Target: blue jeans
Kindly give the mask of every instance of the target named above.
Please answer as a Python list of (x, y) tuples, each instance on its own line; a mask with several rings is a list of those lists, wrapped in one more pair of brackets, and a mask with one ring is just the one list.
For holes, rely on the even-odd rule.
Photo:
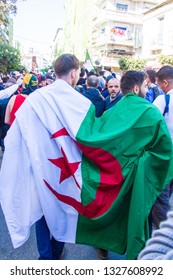
[(153, 205), (152, 212), (152, 218), (155, 229), (159, 229), (160, 222), (161, 222), (167, 219), (167, 213), (170, 209), (170, 205), (169, 201), (173, 191), (173, 179), (165, 188), (162, 192), (157, 198), (155, 204)]
[(63, 251), (64, 246), (64, 242), (62, 242), (55, 240), (53, 236), (51, 238), (51, 234), (48, 227), (44, 216), (42, 216), (42, 218), (36, 222), (36, 232), (37, 246), (39, 254), (39, 260), (59, 260)]

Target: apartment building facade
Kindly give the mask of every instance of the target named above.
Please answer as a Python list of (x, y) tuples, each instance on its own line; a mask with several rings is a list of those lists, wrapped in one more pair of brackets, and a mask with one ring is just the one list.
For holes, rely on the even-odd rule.
[(91, 47), (93, 59), (102, 65), (117, 68), (119, 67), (118, 62), (119, 58), (124, 56), (127, 57), (133, 57), (133, 58), (141, 56), (143, 40), (142, 32), (143, 26), (143, 12), (150, 9), (156, 5), (158, 1), (153, 1), (115, 0), (95, 0), (94, 2), (92, 24), (92, 43)]
[(143, 43), (142, 52), (141, 56), (147, 59), (148, 63), (148, 67), (160, 68), (159, 59), (160, 55), (173, 55), (173, 23), (172, 25), (173, 19), (173, 1), (167, 0), (145, 12), (143, 20)]

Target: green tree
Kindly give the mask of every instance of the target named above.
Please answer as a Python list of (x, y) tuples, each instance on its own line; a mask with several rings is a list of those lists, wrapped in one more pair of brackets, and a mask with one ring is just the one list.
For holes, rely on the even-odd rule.
[(128, 68), (127, 61), (128, 63), (128, 58), (120, 58), (118, 62), (121, 70), (127, 70)]
[(118, 62), (120, 66), (121, 71), (122, 70), (143, 70), (146, 63), (146, 60), (145, 59), (141, 59), (137, 58), (139, 59), (125, 58), (121, 58), (121, 60), (120, 58)]
[(143, 70), (146, 63), (146, 60), (144, 59), (129, 59), (128, 62), (128, 70), (136, 70), (138, 71)]
[(19, 50), (18, 50), (13, 47), (6, 44), (0, 43), (0, 73), (9, 73), (11, 71), (16, 70), (20, 70), (22, 66), (20, 64), (20, 54)]
[[(17, 11), (17, 7), (16, 5), (18, 0), (0, 0), (0, 28), (3, 23), (4, 26), (8, 26), (9, 22), (9, 16), (13, 14), (14, 15), (16, 15)], [(21, 1), (25, 1), (27, 0), (23, 0)]]
[(161, 55), (159, 58), (159, 62), (163, 65), (169, 65), (173, 66), (173, 56), (165, 55)]

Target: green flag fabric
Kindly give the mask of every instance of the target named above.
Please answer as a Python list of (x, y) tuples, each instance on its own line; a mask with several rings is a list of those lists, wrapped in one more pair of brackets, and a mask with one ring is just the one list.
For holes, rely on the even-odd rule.
[[(94, 151), (91, 150), (91, 156), (84, 148), (83, 152), (87, 157), (83, 156), (82, 170), (83, 178), (82, 198), (85, 205), (94, 198), (99, 188), (105, 186), (100, 184), (101, 171), (95, 167), (95, 174), (91, 173), (93, 169), (93, 161), (97, 165), (97, 160), (101, 159), (102, 150), (106, 151), (118, 161), (119, 165), (115, 164), (115, 169), (111, 170), (107, 177), (108, 181), (110, 177), (110, 185), (114, 183), (114, 188), (118, 188), (118, 193), (110, 207), (102, 216), (91, 219), (81, 215), (79, 219), (78, 228), (77, 241), (83, 243), (88, 238), (88, 244), (93, 245), (99, 242), (100, 237), (105, 250), (109, 248), (108, 242), (113, 243), (112, 251), (122, 254), (126, 253), (128, 259), (135, 259), (149, 237), (148, 217), (156, 198), (173, 176), (172, 162), (172, 142), (165, 121), (156, 107), (145, 100), (131, 93), (129, 93), (113, 108), (104, 113), (104, 115), (96, 120), (94, 126), (91, 125), (92, 119), (90, 115), (87, 116), (81, 126), (77, 135), (77, 140), (81, 145), (97, 148), (97, 152), (93, 155)], [(122, 172), (118, 182), (112, 182), (111, 172), (116, 173), (116, 172)], [(109, 194), (113, 195), (108, 187), (105, 191), (105, 197), (109, 199)], [(95, 186), (91, 185), (91, 181), (95, 181)], [(93, 194), (88, 198), (87, 193)], [(112, 159), (109, 155), (107, 160)]]

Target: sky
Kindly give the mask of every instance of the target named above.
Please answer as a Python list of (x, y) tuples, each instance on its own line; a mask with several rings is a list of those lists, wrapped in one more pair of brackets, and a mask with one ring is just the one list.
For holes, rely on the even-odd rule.
[(17, 4), (18, 9), (17, 14), (14, 18), (14, 39), (20, 42), (24, 45), (30, 46), (40, 50), (44, 50), (50, 47), (52, 43), (56, 33), (58, 27), (62, 27), (63, 23), (63, 0), (28, 0), (24, 1), (18, 0), (18, 6)]

